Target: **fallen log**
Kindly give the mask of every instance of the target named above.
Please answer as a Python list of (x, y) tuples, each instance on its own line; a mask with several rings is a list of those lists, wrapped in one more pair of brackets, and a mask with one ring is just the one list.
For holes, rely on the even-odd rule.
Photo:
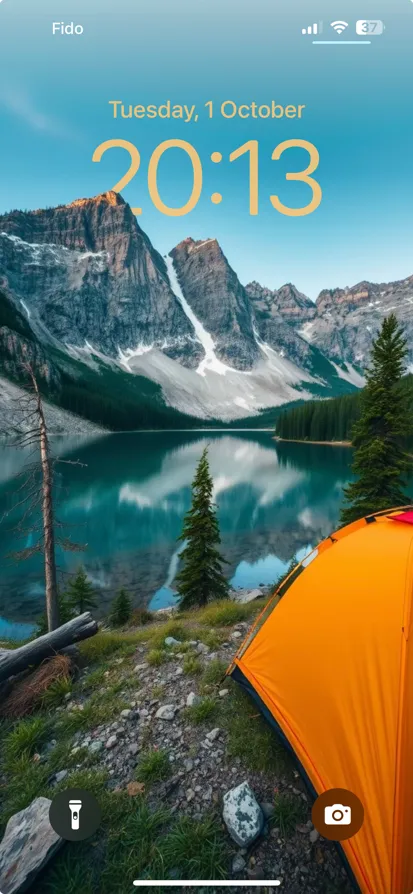
[(16, 649), (0, 649), (0, 683), (30, 667), (39, 665), (42, 661), (54, 655), (67, 646), (95, 635), (98, 629), (98, 625), (89, 612), (85, 612), (54, 630)]

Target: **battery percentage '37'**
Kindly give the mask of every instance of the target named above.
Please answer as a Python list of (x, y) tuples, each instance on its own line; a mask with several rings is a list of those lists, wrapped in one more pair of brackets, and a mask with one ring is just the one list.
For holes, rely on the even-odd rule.
[(382, 35), (385, 26), (381, 20), (358, 20), (356, 23), (356, 33), (360, 35)]

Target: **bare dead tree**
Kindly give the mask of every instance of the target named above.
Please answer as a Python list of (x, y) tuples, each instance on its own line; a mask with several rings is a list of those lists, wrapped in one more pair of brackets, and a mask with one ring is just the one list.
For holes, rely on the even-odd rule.
[(19, 561), (28, 559), (37, 553), (44, 553), (45, 590), (47, 622), (49, 632), (59, 627), (59, 608), (56, 557), (56, 546), (72, 551), (82, 551), (83, 547), (56, 533), (62, 526), (55, 517), (53, 496), (54, 466), (57, 461), (77, 465), (82, 463), (52, 458), (43, 402), (36, 376), (30, 363), (25, 363), (20, 366), (27, 376), (27, 384), (22, 387), (22, 393), (14, 402), (14, 420), (15, 432), (11, 445), (28, 452), (28, 461), (18, 475), (19, 485), (15, 493), (17, 500), (5, 514), (21, 509), (23, 515), (13, 529), (18, 535), (32, 541), (23, 549), (15, 552), (9, 556)]

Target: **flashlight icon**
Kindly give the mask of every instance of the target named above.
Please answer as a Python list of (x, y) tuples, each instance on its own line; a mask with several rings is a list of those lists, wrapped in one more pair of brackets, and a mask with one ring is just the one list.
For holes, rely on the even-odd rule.
[(78, 800), (69, 800), (69, 807), (71, 814), (71, 830), (79, 830), (79, 815), (82, 805), (82, 801)]

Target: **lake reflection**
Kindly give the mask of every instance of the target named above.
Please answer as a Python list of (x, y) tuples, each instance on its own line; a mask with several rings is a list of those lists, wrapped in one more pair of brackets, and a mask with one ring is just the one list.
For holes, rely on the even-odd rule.
[[(104, 616), (116, 590), (123, 586), (129, 590), (135, 604), (160, 607), (173, 600), (173, 582), (179, 562), (177, 539), (181, 530), (184, 515), (190, 505), (191, 482), (202, 450), (208, 445), (222, 537), (222, 552), (229, 562), (228, 573), (234, 586), (255, 586), (273, 583), (286, 568), (293, 556), (300, 556), (336, 527), (344, 485), (349, 479), (350, 450), (344, 448), (298, 444), (275, 443), (270, 432), (192, 432), (113, 434), (93, 442), (56, 441), (55, 450), (66, 459), (77, 460), (83, 465), (57, 465), (56, 503), (58, 519), (67, 525), (66, 535), (85, 546), (84, 553), (59, 552), (58, 561), (62, 584), (82, 561), (99, 593), (99, 614)], [(43, 609), (44, 595), (41, 556), (17, 564), (3, 557), (26, 544), (16, 540), (9, 518), (1, 522), (0, 617), (9, 621), (32, 622)], [(5, 448), (0, 451), (0, 519), (7, 507), (24, 457), (18, 452)]]

